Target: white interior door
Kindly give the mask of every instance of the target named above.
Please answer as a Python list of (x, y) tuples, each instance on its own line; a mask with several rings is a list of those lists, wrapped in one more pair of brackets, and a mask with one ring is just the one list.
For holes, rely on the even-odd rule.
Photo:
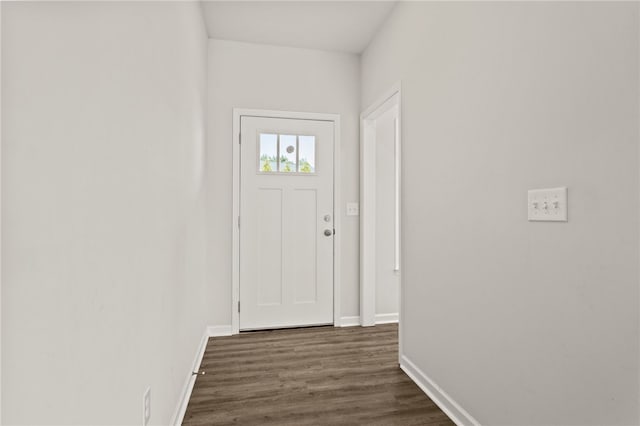
[(334, 123), (325, 121), (242, 116), (241, 121), (240, 240), (240, 330), (328, 324), (333, 323), (333, 237), (334, 233), (333, 176)]

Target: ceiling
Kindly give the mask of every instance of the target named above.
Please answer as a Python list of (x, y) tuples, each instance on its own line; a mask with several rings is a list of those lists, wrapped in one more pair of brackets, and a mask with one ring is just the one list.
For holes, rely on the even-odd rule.
[(367, 46), (394, 6), (396, 1), (203, 1), (204, 16), (210, 38), (325, 50), (360, 54)]

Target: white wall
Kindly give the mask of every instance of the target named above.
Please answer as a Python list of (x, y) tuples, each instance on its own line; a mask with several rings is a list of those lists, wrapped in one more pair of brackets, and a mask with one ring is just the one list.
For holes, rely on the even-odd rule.
[(198, 3), (104, 2), (21, 3), (2, 2), (2, 216), (3, 224), (2, 247), (2, 390), (3, 424), (141, 424), (142, 392), (151, 385), (152, 424), (167, 424), (172, 418), (206, 324), (210, 306), (205, 297), (204, 175), (207, 39)]
[(358, 135), (359, 123), (359, 58), (355, 55), (218, 40), (209, 40), (209, 130), (207, 159), (208, 175), (208, 269), (215, 301), (210, 307), (216, 325), (231, 325), (232, 167), (232, 112), (234, 107), (262, 109), (330, 113), (341, 114), (341, 175), (342, 203), (335, 208), (342, 216), (342, 316), (355, 316), (359, 314), (358, 252), (359, 225), (358, 218), (345, 216), (347, 201), (358, 201), (359, 149)]
[[(366, 107), (398, 80), (403, 80), (403, 310), (404, 354), (483, 425), (597, 424), (638, 424), (639, 309), (638, 305), (639, 129), (639, 24), (637, 3), (405, 3), (400, 3), (362, 58), (362, 107)], [(569, 223), (527, 223), (526, 190), (564, 185), (569, 187)]]
[(375, 289), (376, 302), (375, 315), (398, 314), (400, 277), (399, 272), (395, 271), (395, 230), (396, 202), (395, 195), (396, 191), (395, 168), (395, 121), (398, 114), (396, 106), (376, 119), (375, 144), (376, 163), (375, 168), (375, 196), (376, 206), (375, 217), (376, 221), (375, 238), (376, 255), (375, 264), (376, 270)]

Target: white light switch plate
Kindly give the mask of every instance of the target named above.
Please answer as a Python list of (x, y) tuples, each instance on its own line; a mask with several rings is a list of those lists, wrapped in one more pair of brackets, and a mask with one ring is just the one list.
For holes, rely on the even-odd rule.
[(543, 189), (528, 190), (528, 221), (568, 221), (568, 191), (566, 187)]
[(347, 208), (346, 215), (349, 216), (358, 216), (359, 214), (359, 204), (357, 203), (347, 203)]

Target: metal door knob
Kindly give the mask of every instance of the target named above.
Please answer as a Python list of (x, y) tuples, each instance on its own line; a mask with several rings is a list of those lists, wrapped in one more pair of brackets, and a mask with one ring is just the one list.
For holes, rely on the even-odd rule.
[(324, 235), (327, 236), (331, 236), (333, 233), (333, 231), (329, 229), (325, 229), (324, 231)]

